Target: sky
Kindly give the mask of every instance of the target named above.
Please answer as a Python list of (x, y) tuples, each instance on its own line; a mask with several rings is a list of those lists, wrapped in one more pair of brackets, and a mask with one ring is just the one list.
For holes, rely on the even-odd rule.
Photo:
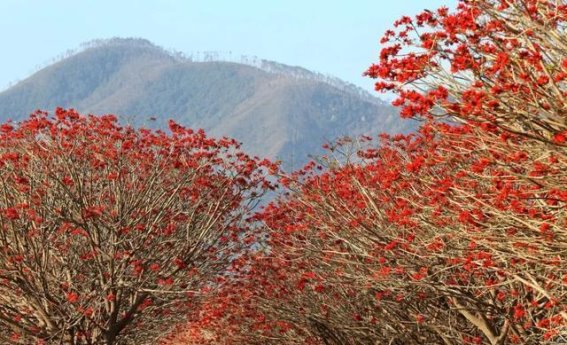
[(435, 9), (444, 5), (453, 7), (457, 0), (198, 0), (0, 0), (0, 41), (2, 45), (0, 56), (0, 90), (5, 89), (9, 84), (26, 78), (39, 68), (46, 65), (56, 57), (90, 40), (117, 37), (138, 37), (147, 39), (160, 46), (189, 54), (201, 51), (231, 52), (233, 56), (246, 55), (302, 67), (318, 72), (335, 76), (371, 91), (373, 82), (361, 74), (378, 57), (380, 36), (401, 16), (416, 14), (425, 9)]

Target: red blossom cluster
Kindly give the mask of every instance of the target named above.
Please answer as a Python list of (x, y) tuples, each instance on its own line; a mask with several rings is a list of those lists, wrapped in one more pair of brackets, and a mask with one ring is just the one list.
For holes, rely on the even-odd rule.
[(413, 18), (405, 17), (395, 23), (396, 31), (388, 31), (381, 42), (387, 46), (382, 49), (379, 62), (371, 66), (366, 73), (370, 77), (379, 79), (376, 84), (377, 91), (390, 90), (399, 96), (393, 103), (401, 108), (402, 117), (442, 117), (483, 126), (488, 130), (497, 126), (509, 132), (560, 145), (566, 145), (567, 129), (565, 105), (567, 94), (567, 67), (565, 33), (567, 17), (567, 7), (564, 1), (538, 0), (476, 0), (472, 1), (460, 1), (456, 11), (452, 12), (445, 8), (434, 11), (426, 11)]

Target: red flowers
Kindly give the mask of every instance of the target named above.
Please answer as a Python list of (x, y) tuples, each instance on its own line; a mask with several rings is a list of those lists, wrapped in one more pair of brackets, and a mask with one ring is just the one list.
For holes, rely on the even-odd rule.
[(92, 218), (94, 218), (102, 216), (104, 211), (104, 207), (102, 206), (92, 206), (85, 208), (83, 211), (83, 218), (87, 219)]
[(2, 212), (5, 217), (10, 220), (16, 220), (20, 218), (19, 212), (14, 208), (12, 207), (5, 209)]
[(513, 315), (514, 319), (518, 320), (523, 318), (526, 314), (526, 313), (522, 305), (515, 305), (513, 311)]
[(567, 131), (562, 131), (564, 132), (556, 133), (553, 138), (553, 139), (555, 143), (561, 144), (565, 144), (567, 141)]
[(79, 295), (77, 293), (73, 292), (70, 292), (66, 294), (66, 299), (68, 302), (73, 304), (78, 302), (79, 300)]
[[(502, 2), (509, 13), (503, 16), (492, 1), (485, 0), (471, 2), (461, 1), (456, 11), (451, 13), (445, 8), (436, 12), (425, 11), (417, 15), (414, 20), (406, 16), (395, 23), (396, 31), (388, 31), (382, 42), (386, 44), (381, 50), (378, 63), (371, 66), (365, 74), (377, 79), (376, 91), (392, 91), (400, 96), (394, 103), (402, 106), (402, 117), (424, 117), (449, 115), (465, 121), (481, 122), (485, 121), (502, 128), (513, 129), (515, 122), (522, 123), (522, 132), (528, 131), (530, 136), (546, 141), (551, 137), (559, 144), (565, 143), (565, 125), (554, 125), (563, 105), (556, 101), (565, 97), (564, 82), (567, 71), (567, 63), (557, 41), (563, 34), (562, 27), (566, 14), (561, 9), (562, 5), (548, 1), (533, 2), (528, 6), (517, 4), (513, 1)], [(521, 35), (510, 34), (506, 19), (513, 17), (518, 26), (514, 29), (522, 31)], [(541, 132), (528, 125), (533, 120), (545, 123), (545, 131)], [(535, 20), (545, 25), (549, 30), (541, 30), (531, 26)], [(426, 90), (416, 96), (416, 89)], [(442, 94), (438, 94), (439, 88), (445, 89)]]

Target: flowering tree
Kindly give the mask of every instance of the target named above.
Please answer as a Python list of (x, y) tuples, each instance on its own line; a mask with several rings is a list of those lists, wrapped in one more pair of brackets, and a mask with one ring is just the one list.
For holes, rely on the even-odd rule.
[(202, 131), (194, 132), (170, 121), (171, 134), (119, 126), (113, 116), (85, 117), (72, 110), (57, 109), (53, 119), (41, 111), (17, 125), (6, 123), (0, 128), (0, 342), (12, 344), (153, 344), (156, 337), (185, 315), (188, 308), (198, 303), (200, 294), (218, 287), (229, 263), (236, 258), (243, 246), (238, 239), (243, 236), (240, 225), (258, 196), (271, 186), (264, 178), (265, 168), (274, 169), (273, 165), (250, 158), (241, 152), (233, 140), (207, 138)]
[[(311, 177), (301, 183), (292, 198), (267, 210), (263, 216), (272, 233), (270, 259), (285, 268), (288, 285), (284, 285), (281, 278), (272, 283), (263, 295), (280, 290), (280, 299), (261, 298), (264, 309), (278, 319), (289, 320), (329, 343), (461, 343), (528, 343), (539, 344), (556, 341), (565, 326), (566, 291), (565, 246), (567, 236), (565, 218), (565, 177), (561, 169), (543, 169), (538, 163), (539, 155), (520, 154), (514, 140), (502, 145), (499, 136), (487, 136), (468, 126), (457, 127), (437, 125), (424, 127), (417, 138), (400, 137), (384, 139), (381, 147), (360, 151), (363, 165), (350, 165)], [(533, 181), (543, 176), (557, 188), (550, 194)], [(485, 155), (500, 157), (498, 165), (486, 160)], [(519, 154), (522, 162), (515, 162)]]
[[(258, 215), (269, 234), (265, 251), (257, 255), (240, 271), (249, 293), (238, 299), (242, 284), (225, 291), (227, 297), (221, 304), (226, 313), (205, 313), (192, 322), (205, 328), (240, 324), (232, 330), (238, 335), (228, 338), (201, 337), (196, 343), (227, 343), (236, 338), (238, 343), (391, 344), (554, 344), (566, 340), (567, 316), (567, 118), (565, 111), (567, 65), (565, 61), (567, 6), (563, 1), (527, 0), (463, 0), (453, 13), (446, 8), (420, 13), (414, 18), (404, 17), (396, 23), (397, 31), (387, 31), (379, 60), (366, 74), (377, 79), (376, 89), (396, 92), (403, 117), (415, 117), (427, 121), (416, 136), (382, 136), (381, 141), (355, 150), (356, 156), (331, 161), (321, 174), (314, 165), (281, 180), (290, 193)], [(346, 147), (332, 147), (333, 153)]]
[(453, 120), (476, 124), (488, 130), (495, 126), (507, 133), (513, 133), (550, 144), (567, 146), (567, 125), (565, 112), (567, 72), (567, 43), (566, 38), (567, 4), (562, 0), (479, 0), (465, 1), (461, 0), (456, 11), (451, 12), (446, 8), (441, 8), (435, 12), (425, 11), (414, 18), (403, 17), (395, 23), (396, 30), (388, 30), (380, 42), (385, 45), (380, 54), (380, 61), (368, 69), (367, 75), (380, 80), (375, 84), (378, 91), (390, 90), (399, 95), (394, 104), (402, 107), (402, 117), (449, 117)]
[[(488, 136), (471, 126), (428, 125), (416, 136), (383, 137), (380, 146), (373, 144), (359, 152), (359, 163), (335, 167), (321, 174), (302, 171), (283, 181), (291, 190), (289, 197), (269, 206), (260, 216), (270, 234), (266, 250), (239, 264), (235, 274), (239, 280), (225, 286), (218, 299), (210, 300), (191, 321), (191, 330), (182, 344), (248, 343), (327, 344), (428, 344), (435, 343), (542, 344), (560, 341), (564, 335), (567, 275), (565, 268), (566, 219), (565, 176), (561, 169), (542, 170), (537, 164), (540, 155), (518, 154), (523, 139), (509, 140), (503, 145), (499, 136)], [(555, 181), (557, 188), (550, 196), (532, 181), (541, 176)], [(500, 165), (484, 161), (486, 154), (501, 156)]]
[[(394, 104), (401, 106), (403, 117), (442, 118), (466, 124), (459, 133), (436, 129), (435, 133), (453, 144), (450, 152), (456, 152), (458, 160), (470, 159), (470, 165), (448, 177), (459, 182), (450, 186), (450, 190), (459, 200), (449, 199), (454, 205), (472, 205), (454, 213), (455, 218), (489, 230), (479, 239), (470, 238), (473, 244), (482, 243), (489, 254), (515, 267), (508, 281), (520, 282), (533, 300), (532, 305), (559, 304), (554, 320), (564, 327), (567, 316), (565, 309), (565, 272), (551, 267), (565, 266), (565, 177), (562, 171), (567, 171), (567, 115), (565, 111), (567, 64), (565, 60), (567, 5), (564, 1), (510, 0), (461, 1), (455, 12), (442, 8), (435, 12), (425, 11), (414, 18), (403, 17), (396, 24), (397, 30), (388, 31), (382, 41), (386, 46), (381, 52), (379, 62), (366, 72), (370, 76), (378, 79), (376, 90), (390, 90), (400, 95)], [(540, 329), (549, 324), (549, 320), (539, 320), (518, 303), (515, 316), (528, 316), (524, 328), (537, 324)], [(558, 325), (554, 331), (544, 332), (544, 337), (550, 338), (562, 328)], [(424, 164), (422, 156), (414, 164)], [(467, 195), (467, 186), (475, 187)], [(524, 341), (530, 340), (524, 336), (517, 336)], [(468, 174), (466, 181), (459, 180)]]

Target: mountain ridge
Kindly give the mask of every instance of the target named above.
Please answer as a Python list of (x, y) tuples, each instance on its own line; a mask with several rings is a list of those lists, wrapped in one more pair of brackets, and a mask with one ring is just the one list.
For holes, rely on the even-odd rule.
[[(300, 164), (305, 163), (309, 154), (321, 154), (320, 148), (324, 141), (347, 135), (376, 134), (380, 132), (406, 132), (413, 129), (415, 125), (400, 120), (395, 110), (384, 102), (354, 85), (301, 68), (263, 60), (247, 63), (220, 61), (201, 61), (165, 50), (144, 39), (114, 39), (85, 44), (82, 49), (48, 66), (8, 89), (0, 93), (0, 121), (9, 118), (20, 120), (35, 109), (52, 110), (58, 106), (74, 108), (81, 112), (97, 114), (114, 113), (123, 121), (163, 128), (169, 117), (187, 126), (203, 128), (215, 136), (231, 136), (242, 142), (247, 150), (254, 154), (285, 160), (291, 156)], [(158, 121), (148, 122), (149, 117), (156, 117)]]

